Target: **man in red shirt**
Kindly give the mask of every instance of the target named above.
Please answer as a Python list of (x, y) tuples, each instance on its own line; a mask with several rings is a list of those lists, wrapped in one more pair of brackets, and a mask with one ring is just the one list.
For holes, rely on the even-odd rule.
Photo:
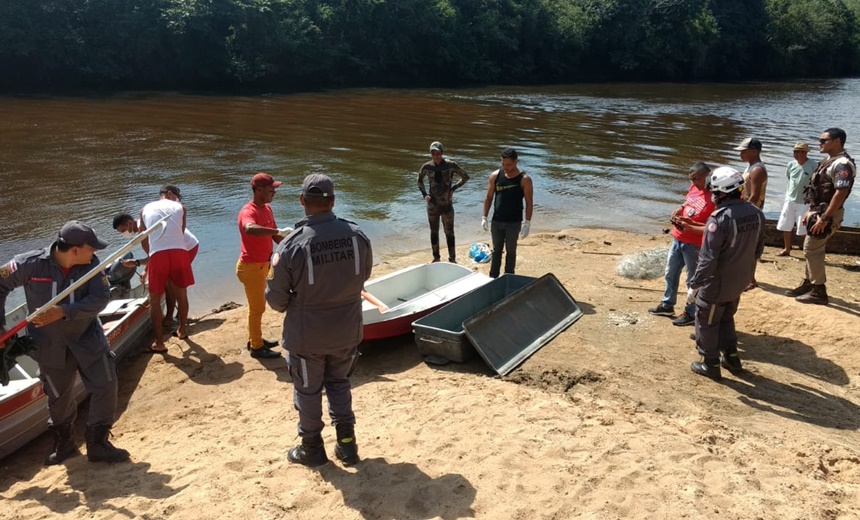
[[(650, 314), (673, 317), (682, 266), (686, 268), (688, 281), (696, 270), (700, 248), (702, 243), (705, 223), (716, 207), (706, 186), (710, 169), (704, 162), (697, 162), (690, 168), (688, 176), (691, 183), (684, 204), (674, 210), (670, 218), (674, 227), (672, 232), (674, 239), (668, 256), (665, 274), (665, 292), (661, 303), (655, 308), (649, 309)], [(684, 312), (671, 323), (677, 326), (693, 325), (695, 321), (695, 303), (686, 303)]]
[(279, 243), (293, 228), (278, 229), (269, 203), (273, 200), (276, 189), (283, 183), (275, 180), (267, 173), (257, 173), (251, 181), (253, 199), (243, 207), (238, 216), (238, 223), (241, 239), (241, 252), (236, 269), (237, 276), (244, 286), (248, 304), (248, 341), (247, 346), (253, 358), (278, 358), (280, 354), (272, 350), (279, 342), (262, 339), (262, 317), (266, 307), (265, 292), (271, 256), (273, 249), (273, 243)]

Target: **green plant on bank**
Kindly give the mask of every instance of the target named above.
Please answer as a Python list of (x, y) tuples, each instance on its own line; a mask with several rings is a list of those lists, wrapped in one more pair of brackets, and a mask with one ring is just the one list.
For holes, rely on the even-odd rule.
[(841, 76), (860, 73), (860, 0), (3, 0), (0, 7), (0, 88), (4, 92), (72, 91), (79, 89), (247, 89), (288, 90), (350, 86), (450, 86), (481, 83), (535, 83), (602, 80), (696, 81)]

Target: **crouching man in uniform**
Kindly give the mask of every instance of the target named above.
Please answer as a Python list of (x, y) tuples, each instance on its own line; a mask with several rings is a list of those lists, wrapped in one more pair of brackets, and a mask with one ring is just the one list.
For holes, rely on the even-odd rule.
[(696, 270), (689, 284), (688, 301), (696, 300), (696, 336), (697, 350), (703, 357), (702, 361), (692, 363), (691, 371), (718, 381), (721, 377), (721, 365), (731, 371), (737, 371), (741, 369), (734, 318), (741, 296), (748, 284), (757, 258), (761, 256), (764, 246), (764, 215), (758, 208), (741, 198), (741, 187), (744, 183), (743, 176), (731, 167), (720, 167), (713, 171), (710, 179), (713, 201), (717, 206), (707, 221)]
[(355, 223), (337, 218), (334, 213), (334, 188), (331, 178), (321, 174), (312, 174), (305, 178), (300, 197), (307, 218), (297, 224), (294, 232), (280, 242), (272, 259), (265, 296), (268, 303), (276, 311), (285, 312), (283, 338), (294, 387), (294, 405), (299, 414), (298, 433), (303, 441), (287, 453), (289, 461), (312, 467), (323, 465), (328, 461), (321, 434), (324, 427), (322, 416), (322, 392), (324, 388), (329, 402), (329, 413), (338, 437), (334, 454), (345, 466), (359, 462), (354, 430), (355, 418), (352, 408), (350, 376), (358, 356), (357, 348), (363, 337), (362, 306), (361, 293), (364, 283), (371, 276), (372, 254), (370, 241)]
[[(87, 458), (91, 461), (119, 462), (129, 460), (129, 453), (112, 445), (108, 439), (117, 407), (117, 372), (115, 362), (98, 315), (109, 303), (109, 283), (103, 271), (77, 289), (64, 302), (54, 306), (35, 318), (28, 331), (37, 345), (34, 355), (48, 400), (50, 431), (56, 436), (53, 451), (45, 461), (46, 465), (58, 464), (77, 451), (72, 435), (77, 406), (73, 390), (76, 377), (79, 373), (90, 398), (89, 416), (86, 429)], [(50, 247), (19, 255), (0, 269), (0, 331), (5, 327), (5, 303), (7, 295), (15, 288), (23, 286), (29, 312), (34, 312), (100, 264), (95, 252), (109, 245), (97, 238), (92, 228), (78, 221), (70, 221), (63, 226), (56, 240)]]

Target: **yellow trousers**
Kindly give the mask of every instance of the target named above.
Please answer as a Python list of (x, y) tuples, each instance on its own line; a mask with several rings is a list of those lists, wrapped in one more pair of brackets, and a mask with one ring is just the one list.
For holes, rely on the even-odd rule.
[(237, 276), (244, 287), (248, 305), (248, 339), (253, 350), (263, 347), (262, 322), (262, 317), (266, 309), (265, 292), (270, 263), (245, 263), (238, 261), (236, 268)]

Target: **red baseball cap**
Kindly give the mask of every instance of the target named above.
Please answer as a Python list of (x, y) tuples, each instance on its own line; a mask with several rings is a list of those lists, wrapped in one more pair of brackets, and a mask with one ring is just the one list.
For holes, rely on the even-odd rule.
[(251, 185), (253, 188), (266, 187), (272, 187), (276, 188), (282, 185), (282, 181), (275, 181), (269, 174), (260, 172), (253, 177), (251, 181)]

